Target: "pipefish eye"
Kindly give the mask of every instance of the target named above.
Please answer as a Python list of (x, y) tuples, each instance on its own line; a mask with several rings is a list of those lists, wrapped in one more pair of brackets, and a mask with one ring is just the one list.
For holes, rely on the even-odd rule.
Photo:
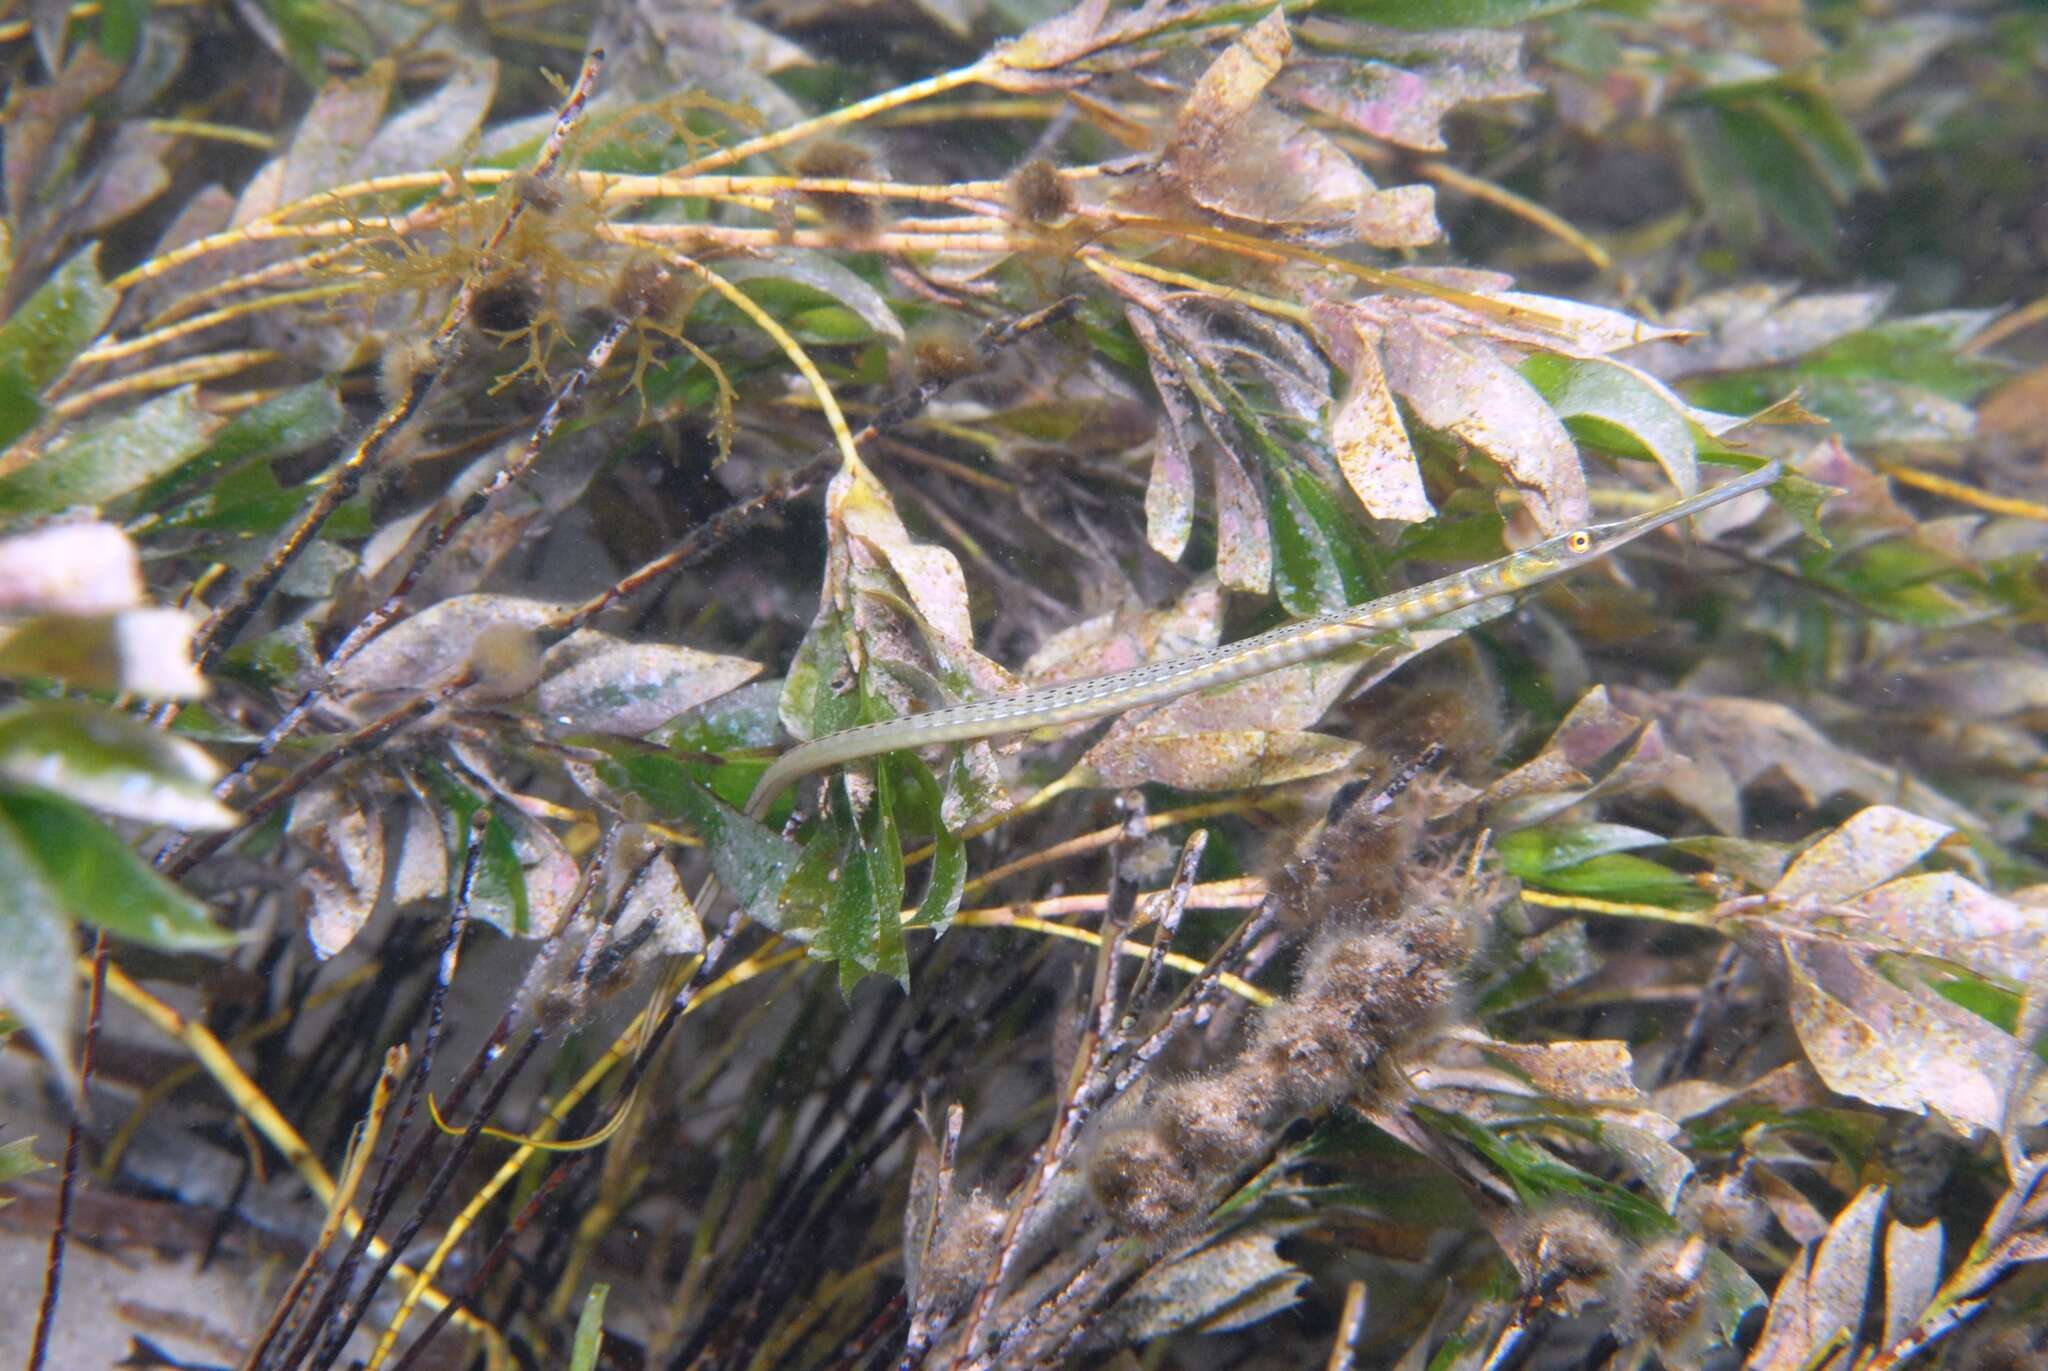
[(1584, 554), (1592, 550), (1594, 542), (1591, 533), (1585, 530), (1577, 530), (1568, 535), (1566, 545), (1569, 551), (1575, 554)]

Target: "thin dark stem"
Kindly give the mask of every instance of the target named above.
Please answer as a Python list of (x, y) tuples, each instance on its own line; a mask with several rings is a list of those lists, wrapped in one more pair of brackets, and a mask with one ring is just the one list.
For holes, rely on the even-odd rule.
[(42, 1371), (59, 1304), (69, 1223), (76, 1189), (82, 1145), (86, 1099), (94, 1069), (108, 958), (108, 937), (103, 929), (95, 937), (86, 1026), (81, 1052), (77, 1107), (69, 1124), (63, 1171), (58, 1191), (56, 1215), (50, 1238), (43, 1288), (26, 1371)]

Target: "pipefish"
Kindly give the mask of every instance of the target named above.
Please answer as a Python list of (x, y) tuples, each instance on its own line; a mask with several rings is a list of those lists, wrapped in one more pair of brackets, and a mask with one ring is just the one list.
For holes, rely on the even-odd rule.
[(1596, 561), (1638, 537), (1776, 481), (1782, 473), (1779, 462), (1772, 463), (1659, 509), (1623, 520), (1578, 528), (1502, 558), (1361, 604), (1334, 609), (1234, 643), (1121, 671), (1014, 692), (844, 729), (800, 744), (778, 758), (760, 778), (746, 805), (747, 814), (758, 819), (786, 786), (813, 772), (893, 751), (977, 740), (1095, 719), (1231, 683), (1332, 654), (1381, 633), (1424, 625), (1492, 599), (1514, 594)]

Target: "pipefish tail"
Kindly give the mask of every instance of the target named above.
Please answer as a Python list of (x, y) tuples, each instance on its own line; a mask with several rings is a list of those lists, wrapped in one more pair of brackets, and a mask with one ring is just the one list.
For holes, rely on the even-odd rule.
[(1423, 625), (1484, 601), (1518, 593), (1597, 560), (1645, 534), (1772, 483), (1783, 473), (1774, 462), (1667, 506), (1628, 519), (1576, 529), (1493, 561), (1358, 605), (1336, 609), (1230, 644), (1113, 673), (1010, 693), (841, 730), (801, 744), (781, 756), (759, 779), (745, 810), (759, 818), (786, 786), (813, 772), (893, 751), (977, 740), (1095, 719), (1241, 680), (1325, 656), (1385, 632)]

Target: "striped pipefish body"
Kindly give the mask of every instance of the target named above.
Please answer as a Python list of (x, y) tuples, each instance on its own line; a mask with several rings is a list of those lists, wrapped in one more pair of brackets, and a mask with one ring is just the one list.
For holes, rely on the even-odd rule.
[(1782, 474), (1775, 461), (1735, 479), (1633, 518), (1577, 529), (1499, 559), (1361, 604), (1339, 608), (1233, 643), (1113, 673), (1024, 690), (849, 728), (803, 743), (783, 755), (759, 778), (745, 811), (758, 818), (786, 786), (813, 772), (893, 751), (990, 738), (1095, 719), (1228, 684), (1335, 653), (1381, 633), (1420, 626), (1489, 600), (1518, 593), (1596, 560), (1644, 534), (1771, 483)]

